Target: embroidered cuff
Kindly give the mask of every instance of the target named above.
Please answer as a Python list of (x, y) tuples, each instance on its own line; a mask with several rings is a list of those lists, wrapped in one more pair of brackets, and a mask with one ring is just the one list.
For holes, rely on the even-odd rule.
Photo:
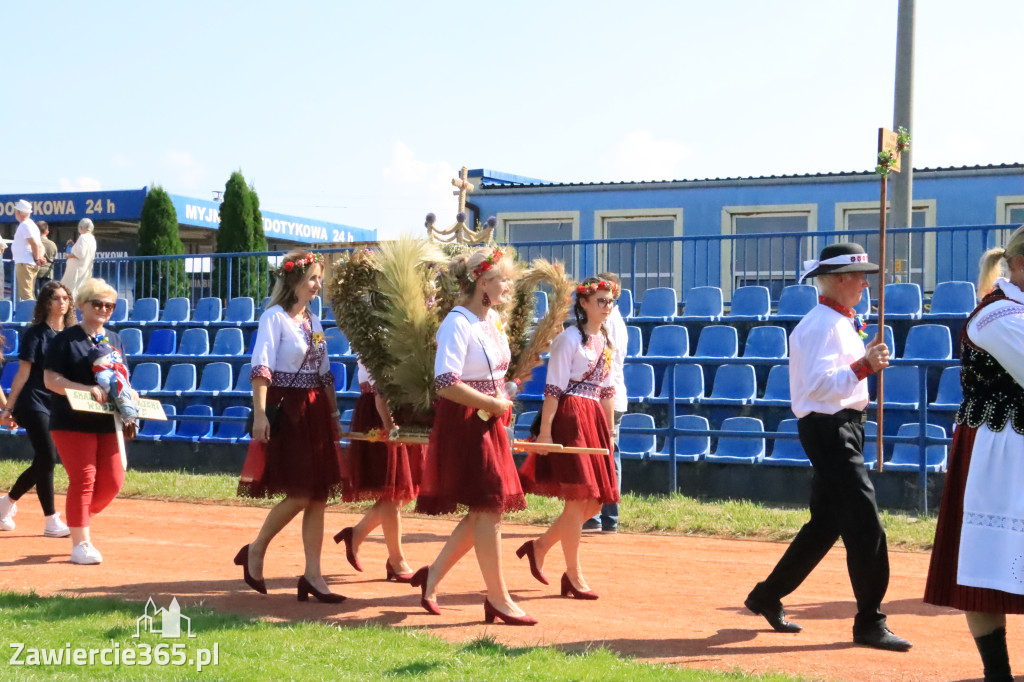
[(320, 375), (322, 384), (325, 388), (329, 388), (333, 390), (335, 379), (332, 371), (330, 369), (325, 373)]
[(448, 372), (435, 377), (434, 382), (435, 390), (440, 390), (447, 387), (460, 383), (461, 379), (459, 374), (454, 372)]
[(563, 389), (551, 384), (545, 384), (544, 394), (545, 398), (549, 396), (553, 398), (558, 399), (563, 395)]
[(271, 383), (273, 379), (272, 373), (269, 367), (264, 365), (256, 365), (251, 368), (250, 383), (252, 379), (261, 378), (266, 380)]
[(615, 389), (614, 385), (609, 387), (605, 387), (601, 389), (600, 396), (602, 398), (614, 398), (615, 394)]
[(874, 371), (869, 363), (864, 357), (850, 364), (850, 368), (859, 380), (863, 380), (875, 372)]

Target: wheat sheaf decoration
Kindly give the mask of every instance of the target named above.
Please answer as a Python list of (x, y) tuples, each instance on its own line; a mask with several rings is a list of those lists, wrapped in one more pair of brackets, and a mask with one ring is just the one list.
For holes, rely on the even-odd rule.
[[(516, 300), (518, 305), (521, 291), (530, 299), (529, 316), (532, 318), (534, 300), (533, 293), (541, 283), (549, 285), (552, 290), (547, 313), (535, 326), (532, 337), (525, 345), (521, 345), (517, 354), (514, 347), (507, 379), (525, 382), (529, 379), (534, 369), (542, 364), (541, 354), (547, 352), (553, 340), (562, 332), (564, 321), (568, 318), (572, 299), (574, 283), (566, 277), (563, 264), (559, 262), (552, 263), (544, 259), (535, 259), (531, 264), (529, 269), (516, 283)], [(509, 326), (516, 324), (513, 313), (509, 320)], [(510, 329), (509, 338), (511, 347), (513, 334)]]

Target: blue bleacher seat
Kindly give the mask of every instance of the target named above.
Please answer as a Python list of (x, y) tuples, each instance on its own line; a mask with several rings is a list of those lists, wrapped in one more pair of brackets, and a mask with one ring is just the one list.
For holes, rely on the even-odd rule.
[(689, 353), (689, 341), (686, 327), (678, 325), (658, 325), (652, 329), (647, 351), (643, 357), (664, 357), (679, 358), (686, 357)]
[(237, 297), (229, 300), (222, 320), (226, 323), (241, 324), (253, 322), (255, 313), (254, 302), (251, 297)]
[(741, 405), (752, 404), (756, 396), (757, 391), (756, 376), (752, 365), (744, 364), (740, 365), (724, 365), (718, 368), (714, 380), (711, 395), (700, 400), (700, 404), (717, 405)]
[(204, 297), (199, 300), (192, 315), (192, 322), (195, 324), (209, 325), (220, 321), (222, 317), (222, 303), (220, 297)]
[(627, 357), (636, 357), (642, 354), (642, 332), (640, 327), (629, 325), (626, 327), (628, 340), (626, 353)]
[(854, 307), (855, 313), (863, 318), (867, 316), (870, 312), (870, 293), (869, 289), (865, 288), (862, 293), (861, 299)]
[(776, 313), (770, 317), (775, 320), (786, 321), (800, 320), (817, 304), (818, 296), (817, 290), (814, 286), (806, 284), (797, 284), (784, 287), (779, 299)]
[(209, 335), (207, 329), (199, 327), (185, 329), (182, 334), (181, 341), (177, 354), (185, 356), (200, 356), (209, 354)]
[(17, 303), (14, 310), (13, 320), (13, 324), (26, 325), (30, 324), (33, 318), (36, 300), (24, 300)]
[(11, 300), (7, 299), (2, 299), (0, 302), (0, 324), (6, 324), (10, 322), (13, 314), (13, 304)]
[(159, 311), (159, 301), (155, 298), (143, 298), (136, 300), (129, 316), (128, 322), (138, 325), (144, 325), (158, 321)]
[[(138, 440), (147, 441), (158, 441), (169, 435), (173, 435), (177, 422), (170, 419), (165, 421), (161, 420), (147, 419), (142, 421), (142, 426), (136, 437)], [(166, 416), (171, 417), (176, 415), (175, 405), (164, 403), (162, 406)]]
[(640, 413), (628, 413), (622, 416), (620, 424), (619, 451), (622, 459), (641, 459), (648, 456), (656, 450), (656, 436), (652, 434), (639, 434), (629, 433), (629, 429), (655, 429), (655, 424), (653, 416)]
[[(214, 443), (230, 443), (243, 442), (249, 440), (249, 434), (245, 431), (246, 421), (222, 421), (217, 423), (214, 435), (202, 437), (200, 441)], [(245, 406), (231, 406), (224, 410), (222, 416), (227, 417), (234, 417), (247, 418), (252, 409)]]
[(694, 356), (701, 358), (732, 358), (738, 356), (738, 334), (736, 328), (724, 325), (708, 325), (701, 330)]
[(730, 310), (726, 317), (729, 321), (740, 320), (766, 320), (770, 314), (771, 302), (769, 288), (762, 286), (744, 286), (739, 288), (733, 293)]
[(542, 364), (534, 369), (530, 378), (522, 384), (518, 397), (519, 399), (530, 400), (543, 400), (544, 394), (547, 368), (546, 364)]
[(876, 468), (877, 462), (877, 422), (873, 421), (867, 421), (864, 425), (865, 437), (863, 455), (866, 469), (872, 470)]
[(974, 283), (966, 281), (947, 281), (937, 285), (932, 295), (930, 310), (922, 315), (926, 319), (934, 317), (951, 318), (967, 318), (977, 304), (976, 291)]
[(144, 362), (136, 365), (132, 371), (130, 380), (132, 388), (136, 390), (140, 395), (145, 395), (152, 391), (159, 391), (162, 384), (162, 374), (161, 367), (158, 363), (150, 362)]
[(148, 340), (145, 352), (146, 355), (172, 355), (176, 353), (177, 346), (176, 342), (177, 338), (177, 334), (175, 330), (160, 328), (152, 331)]
[(245, 355), (251, 356), (258, 336), (258, 330), (253, 330), (249, 337), (249, 341), (246, 347)]
[(952, 359), (952, 339), (949, 327), (938, 324), (918, 324), (911, 327), (908, 333), (902, 358), (909, 360), (947, 360)]
[(920, 286), (915, 283), (891, 283), (885, 285), (885, 316), (894, 320), (911, 320), (920, 319), (922, 312), (922, 296)]
[(269, 307), (271, 299), (271, 296), (265, 296), (262, 300), (259, 310), (261, 312), (265, 311)]
[(534, 418), (536, 417), (537, 411), (524, 411), (517, 416), (514, 428), (514, 434), (517, 439), (524, 439), (530, 436), (530, 427)]
[[(720, 436), (714, 453), (706, 457), (707, 462), (726, 463), (743, 463), (752, 464), (764, 461), (766, 448), (765, 439), (737, 438), (726, 436)], [(724, 420), (721, 427), (722, 431), (753, 432), (764, 432), (763, 424), (760, 419), (749, 417), (731, 417)]]
[(19, 346), (19, 335), (16, 329), (9, 328), (0, 329), (0, 334), (2, 334), (3, 355), (9, 362), (15, 359)]
[(674, 288), (664, 287), (647, 289), (641, 302), (638, 317), (650, 321), (668, 321), (677, 314), (677, 296)]
[(347, 431), (350, 430), (351, 423), (354, 411), (352, 408), (342, 411), (340, 418), (340, 423), (343, 429)]
[(180, 396), (195, 391), (197, 374), (195, 365), (190, 363), (177, 363), (171, 365), (167, 373), (165, 384), (160, 393), (172, 394)]
[(335, 361), (330, 363), (330, 367), (334, 378), (334, 389), (336, 393), (344, 391), (347, 383), (347, 369), (344, 363)]
[(211, 355), (224, 356), (241, 356), (244, 350), (244, 342), (242, 330), (237, 327), (220, 328), (215, 334)]
[(671, 399), (671, 391), (674, 382), (677, 404), (692, 404), (703, 399), (705, 390), (703, 369), (701, 365), (694, 363), (667, 365), (658, 397), (649, 398), (649, 402), (658, 403), (668, 403)]
[(347, 390), (338, 392), (339, 397), (350, 398), (358, 398), (360, 394), (360, 389), (358, 372), (352, 372)]
[(191, 303), (189, 299), (185, 297), (174, 297), (167, 300), (161, 313), (160, 322), (166, 324), (170, 324), (174, 325), (188, 322), (191, 311)]
[(140, 329), (132, 327), (119, 330), (118, 333), (120, 336), (125, 356), (129, 356), (140, 355), (143, 351), (143, 337)]
[[(771, 455), (763, 460), (763, 465), (786, 466), (811, 467), (811, 463), (798, 439), (775, 439)], [(777, 433), (798, 434), (798, 419), (786, 419), (779, 423)]]
[(213, 396), (217, 396), (232, 389), (233, 382), (232, 369), (230, 364), (226, 362), (214, 362), (206, 365), (203, 369), (201, 379), (198, 387), (195, 392), (197, 394)]
[(6, 362), (0, 375), (0, 386), (6, 394), (10, 392), (14, 377), (19, 369), (19, 362)]
[[(891, 359), (897, 357), (897, 350), (895, 344), (895, 338), (892, 326), (887, 324), (884, 331), (884, 341), (889, 350)], [(865, 345), (873, 342), (878, 332), (878, 324), (867, 324), (864, 331), (868, 337), (863, 339)]]
[(311, 313), (319, 318), (322, 316), (322, 298), (319, 296), (315, 296), (310, 302), (308, 307)]
[(776, 326), (759, 326), (751, 329), (747, 337), (742, 358), (786, 358), (788, 354), (787, 336), (784, 328)]
[(763, 397), (754, 400), (754, 405), (766, 407), (788, 407), (791, 403), (791, 399), (789, 379), (789, 365), (776, 365), (771, 367), (767, 378)]
[(675, 318), (688, 321), (718, 321), (724, 313), (724, 302), (722, 290), (716, 286), (693, 287), (687, 292), (684, 310), (682, 315)]
[[(886, 409), (917, 410), (919, 406), (919, 367), (910, 365), (895, 365), (887, 368), (884, 373), (884, 404)], [(873, 410), (877, 405), (877, 401), (872, 399), (870, 406)]]
[(229, 394), (233, 396), (244, 397), (251, 396), (252, 389), (250, 381), (251, 369), (251, 363), (244, 363), (239, 370), (236, 380), (235, 386)]
[(940, 378), (935, 401), (929, 405), (929, 410), (954, 411), (958, 409), (963, 399), (961, 379), (961, 366), (952, 366), (944, 369)]
[[(920, 471), (920, 447), (915, 443), (896, 443), (894, 446), (892, 460), (885, 463), (885, 471)], [(926, 463), (925, 470), (929, 472), (937, 472), (944, 471), (946, 467), (947, 453), (948, 446), (944, 444), (926, 445), (925, 453)], [(900, 426), (897, 436), (916, 437), (920, 434), (920, 423), (906, 423)], [(925, 433), (928, 437), (945, 438), (947, 433), (942, 427), (934, 424), (927, 424)]]
[(632, 402), (642, 402), (654, 396), (654, 371), (652, 365), (644, 363), (629, 363), (624, 365), (623, 371), (627, 397)]
[(534, 291), (535, 304), (534, 319), (538, 320), (546, 314), (548, 309), (548, 297), (546, 292), (538, 290)]
[(114, 324), (120, 324), (126, 322), (128, 318), (128, 301), (124, 298), (117, 298), (115, 308), (109, 320), (109, 323)]
[(196, 442), (213, 434), (213, 424), (212, 420), (213, 410), (210, 405), (202, 404), (195, 404), (187, 407), (182, 414), (188, 416), (207, 417), (207, 420), (192, 420), (179, 422), (174, 433), (165, 436), (160, 440), (167, 441), (175, 441)]
[[(698, 462), (710, 453), (710, 436), (701, 436), (679, 435), (674, 438), (677, 461), (690, 462)], [(679, 415), (674, 418), (674, 425), (675, 429), (698, 430), (709, 430), (709, 423), (705, 417), (697, 415)], [(658, 460), (666, 460), (670, 458), (670, 452), (668, 438), (661, 452), (651, 455), (651, 459)]]
[(621, 290), (617, 305), (621, 316), (626, 320), (634, 316), (634, 297), (631, 289), (622, 288)]
[(349, 343), (342, 330), (336, 327), (330, 327), (324, 330), (325, 341), (327, 345), (328, 356), (344, 356), (349, 354), (350, 347)]

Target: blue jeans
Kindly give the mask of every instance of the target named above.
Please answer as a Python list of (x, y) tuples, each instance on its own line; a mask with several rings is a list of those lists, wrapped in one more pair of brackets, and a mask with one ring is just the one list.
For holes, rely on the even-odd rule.
[[(593, 517), (594, 521), (601, 523), (602, 530), (612, 530), (617, 529), (619, 512), (619, 503), (611, 503), (602, 505), (601, 511)], [(615, 432), (614, 443), (614, 451), (613, 455), (617, 478), (618, 488), (620, 495), (622, 488), (622, 471), (621, 458), (619, 448), (619, 426), (624, 413), (616, 411), (614, 414), (614, 428)]]

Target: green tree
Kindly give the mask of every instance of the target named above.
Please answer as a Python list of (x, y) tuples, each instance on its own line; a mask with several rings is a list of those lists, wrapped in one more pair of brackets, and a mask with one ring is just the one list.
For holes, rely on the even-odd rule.
[[(247, 186), (241, 171), (235, 171), (226, 183), (223, 201), (220, 207), (220, 223), (217, 236), (216, 253), (227, 254), (266, 251), (267, 245), (264, 233), (258, 197), (253, 187)], [(269, 264), (265, 257), (252, 256), (237, 258), (216, 258), (212, 272), (214, 291), (222, 298), (250, 296), (259, 301), (266, 295), (269, 282)]]
[[(139, 234), (139, 256), (180, 256), (186, 252), (180, 238), (177, 215), (169, 195), (159, 186), (153, 186), (147, 193), (142, 207)], [(188, 295), (189, 286), (184, 259), (142, 261), (136, 268), (135, 298), (155, 297), (165, 302), (168, 298)]]

